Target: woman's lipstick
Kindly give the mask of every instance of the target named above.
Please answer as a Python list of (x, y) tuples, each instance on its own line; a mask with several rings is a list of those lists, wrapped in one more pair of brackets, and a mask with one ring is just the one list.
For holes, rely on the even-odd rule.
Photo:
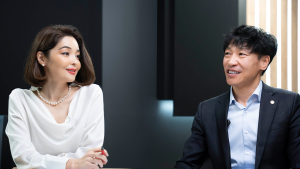
[(70, 69), (65, 69), (71, 74), (75, 74), (76, 70), (75, 68), (68, 68)]

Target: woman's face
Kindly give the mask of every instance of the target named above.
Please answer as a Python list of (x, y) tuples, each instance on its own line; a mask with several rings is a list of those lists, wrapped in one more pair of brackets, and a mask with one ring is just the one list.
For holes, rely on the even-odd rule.
[(81, 64), (79, 60), (80, 54), (79, 47), (77, 42), (74, 37), (69, 36), (65, 36), (67, 37), (62, 38), (59, 42), (54, 48), (50, 50), (49, 55), (45, 60), (45, 64), (44, 68), (49, 81), (74, 82), (72, 81), (74, 81), (77, 74), (81, 67)]

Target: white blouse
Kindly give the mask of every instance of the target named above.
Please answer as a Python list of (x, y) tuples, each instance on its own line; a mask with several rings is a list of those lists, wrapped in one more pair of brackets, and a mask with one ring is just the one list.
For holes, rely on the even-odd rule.
[(69, 159), (77, 159), (82, 157), (91, 148), (100, 147), (103, 145), (104, 135), (104, 123), (103, 100), (103, 94), (101, 89), (98, 85), (92, 84), (92, 85), (81, 87), (74, 97), (70, 104), (68, 115), (64, 123), (58, 124), (48, 109), (44, 104), (32, 91), (37, 89), (33, 86), (30, 90), (24, 89), (14, 89), (9, 96), (9, 108), (8, 123), (6, 129), (6, 133), (9, 139), (10, 147), (13, 159), (18, 169), (38, 168), (39, 169), (45, 168), (50, 169), (65, 169), (66, 163)]

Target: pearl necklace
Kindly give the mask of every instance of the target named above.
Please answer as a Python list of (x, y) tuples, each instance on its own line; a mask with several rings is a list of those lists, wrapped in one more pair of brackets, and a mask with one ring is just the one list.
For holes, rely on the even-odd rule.
[(47, 100), (40, 94), (39, 89), (37, 89), (37, 92), (40, 98), (44, 101), (50, 105), (55, 106), (57, 105), (66, 99), (70, 93), (71, 87), (71, 85), (69, 85), (69, 89), (67, 95), (58, 101), (56, 102), (51, 102)]

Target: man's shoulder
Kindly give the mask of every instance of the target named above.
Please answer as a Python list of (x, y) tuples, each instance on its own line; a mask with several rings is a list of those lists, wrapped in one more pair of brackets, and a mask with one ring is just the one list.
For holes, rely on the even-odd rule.
[(224, 100), (228, 97), (229, 99), (229, 91), (226, 92), (220, 95), (209, 99), (201, 102), (199, 105), (207, 107), (207, 106), (211, 107), (209, 106), (216, 106), (214, 105), (219, 104), (219, 102)]
[[(267, 85), (263, 84), (265, 85), (263, 88), (261, 98), (262, 101), (270, 101), (267, 99), (275, 98), (273, 99), (278, 99), (278, 104), (276, 109), (285, 109), (288, 107), (293, 107), (295, 103), (296, 104), (299, 105), (300, 103), (300, 99), (299, 94), (295, 92), (282, 89), (278, 88), (271, 87)], [(271, 97), (265, 97), (269, 95), (270, 96), (271, 94)]]
[(291, 91), (279, 88), (275, 88), (270, 86), (267, 87), (271, 88), (274, 92), (274, 94), (281, 98), (284, 97), (282, 98), (287, 97), (294, 97), (300, 94), (297, 93), (292, 91)]

